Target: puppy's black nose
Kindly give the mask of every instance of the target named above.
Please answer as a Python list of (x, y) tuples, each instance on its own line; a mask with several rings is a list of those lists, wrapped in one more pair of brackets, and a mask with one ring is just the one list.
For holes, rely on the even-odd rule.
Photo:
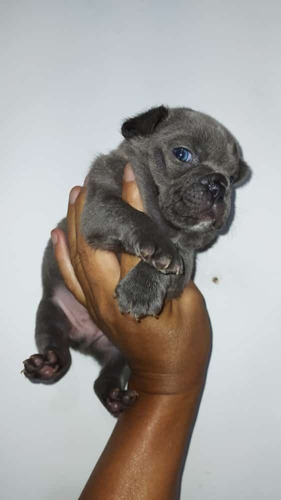
[(211, 174), (201, 179), (200, 182), (210, 194), (214, 202), (217, 201), (222, 201), (224, 197), (227, 185), (227, 181), (226, 178), (221, 174), (217, 173), (215, 174)]
[(213, 180), (213, 181), (209, 183), (208, 187), (214, 201), (222, 201), (224, 197), (225, 193), (225, 186), (218, 180)]

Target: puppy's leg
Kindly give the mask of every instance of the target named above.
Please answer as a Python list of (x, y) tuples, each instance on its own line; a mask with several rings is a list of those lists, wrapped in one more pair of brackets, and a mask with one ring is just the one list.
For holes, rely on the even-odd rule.
[[(144, 261), (164, 274), (174, 273), (178, 275), (183, 272), (183, 262), (178, 250), (172, 241), (164, 234), (159, 229), (156, 223), (146, 214), (136, 210), (117, 197), (110, 194), (104, 195), (95, 193), (91, 195), (90, 190), (82, 216), (82, 232), (87, 242), (97, 248), (129, 253), (138, 256)], [(93, 217), (92, 214), (98, 214), (98, 217)]]
[(36, 327), (35, 338), (39, 353), (34, 354), (24, 361), (24, 374), (31, 382), (38, 383), (51, 384), (58, 381), (66, 373), (70, 366), (71, 362), (69, 347), (68, 335), (71, 329), (71, 324), (61, 309), (49, 299), (42, 298), (38, 308), (36, 320)]
[(126, 409), (133, 405), (138, 395), (136, 391), (125, 389), (130, 372), (125, 359), (119, 352), (113, 352), (111, 357), (107, 359), (104, 366), (94, 384), (94, 388), (97, 395), (103, 404), (113, 416), (117, 417)]
[(185, 285), (190, 279), (193, 266), (193, 251), (185, 257), (185, 264), (184, 273), (179, 276), (173, 275), (165, 275), (152, 268), (144, 262), (141, 262), (130, 271), (119, 283), (116, 289), (116, 294), (120, 311), (123, 313), (129, 313), (137, 319), (147, 316), (156, 316), (161, 312), (165, 298), (171, 298), (178, 297), (182, 292)]

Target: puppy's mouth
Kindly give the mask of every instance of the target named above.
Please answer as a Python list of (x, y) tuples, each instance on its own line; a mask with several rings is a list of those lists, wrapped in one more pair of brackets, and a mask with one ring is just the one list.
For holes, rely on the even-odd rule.
[(202, 179), (198, 182), (190, 186), (179, 186), (175, 189), (165, 189), (165, 191), (159, 194), (159, 203), (163, 214), (168, 221), (176, 228), (186, 231), (194, 231), (207, 232), (221, 229), (227, 219), (228, 205), (227, 201), (228, 195), (226, 191), (227, 187), (227, 182), (224, 176), (217, 174)]
[(207, 231), (212, 229), (217, 230), (221, 229), (224, 224), (225, 204), (221, 201), (217, 202), (214, 202), (210, 209), (202, 211), (195, 219), (193, 223), (189, 223), (189, 228), (196, 231)]
[(226, 206), (224, 202), (217, 202), (207, 209), (200, 210), (200, 207), (184, 207), (185, 210), (178, 211), (177, 207), (163, 207), (162, 212), (168, 222), (177, 229), (185, 231), (196, 231), (204, 232), (218, 230), (222, 228), (226, 220)]

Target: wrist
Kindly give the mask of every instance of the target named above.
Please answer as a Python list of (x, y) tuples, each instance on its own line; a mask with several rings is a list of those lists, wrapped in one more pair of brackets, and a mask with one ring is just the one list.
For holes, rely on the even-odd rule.
[(152, 421), (155, 426), (155, 432), (160, 429), (162, 424), (166, 427), (174, 427), (176, 421), (178, 426), (184, 428), (188, 427), (190, 422), (196, 414), (202, 397), (204, 386), (194, 388), (188, 393), (167, 394), (159, 393), (152, 393), (141, 391), (138, 392), (138, 397), (133, 406), (120, 415), (118, 421), (125, 421), (129, 427), (129, 422), (135, 427), (136, 421), (146, 429), (149, 425), (151, 429)]
[(207, 372), (207, 365), (206, 368), (198, 373), (186, 372), (188, 373), (172, 373), (168, 374), (143, 371), (132, 371), (129, 381), (129, 388), (143, 394), (165, 396), (188, 396), (191, 394), (200, 394), (204, 386)]

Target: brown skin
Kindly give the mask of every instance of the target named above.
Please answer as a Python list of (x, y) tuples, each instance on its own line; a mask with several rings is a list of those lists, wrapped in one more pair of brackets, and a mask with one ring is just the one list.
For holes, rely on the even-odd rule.
[[(78, 230), (86, 192), (77, 187), (71, 191), (68, 215), (69, 251), (62, 231), (57, 229), (52, 232), (53, 240), (57, 240), (54, 246), (57, 260), (66, 284), (79, 301), (86, 306), (94, 321), (106, 334), (127, 358), (132, 374), (129, 381), (129, 387), (136, 390), (140, 396), (134, 405), (120, 416), (111, 436), (81, 495), (80, 500), (98, 499), (103, 500), (167, 500), (176, 499), (186, 452), (198, 409), (207, 371), (211, 347), (211, 335), (209, 319), (203, 297), (194, 284), (190, 283), (179, 298), (166, 302), (159, 318), (148, 317), (138, 322), (128, 315), (121, 315), (114, 297), (114, 291), (118, 282), (140, 259), (124, 254), (120, 265), (114, 253), (90, 249)], [(122, 199), (138, 210), (144, 211), (137, 185), (133, 182), (124, 182)], [(128, 165), (124, 171), (129, 181), (133, 172)]]

